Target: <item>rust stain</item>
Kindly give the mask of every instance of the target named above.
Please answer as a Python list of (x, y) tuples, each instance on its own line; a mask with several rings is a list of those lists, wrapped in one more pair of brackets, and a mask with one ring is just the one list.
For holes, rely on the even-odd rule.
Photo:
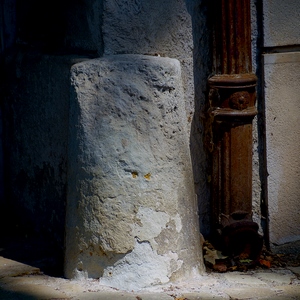
[(138, 172), (134, 171), (131, 172), (133, 178), (137, 178), (138, 176)]
[(152, 179), (151, 178), (151, 173), (148, 173), (144, 175), (144, 178), (148, 180)]

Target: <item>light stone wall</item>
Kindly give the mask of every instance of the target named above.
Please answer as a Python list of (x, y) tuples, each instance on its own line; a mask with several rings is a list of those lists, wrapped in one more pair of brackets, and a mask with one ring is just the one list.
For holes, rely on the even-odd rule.
[(269, 199), (270, 229), (270, 239), (272, 244), (279, 245), (300, 240), (300, 192), (299, 188), (300, 178), (300, 158), (299, 154), (300, 144), (300, 88), (299, 84), (300, 80), (300, 52), (288, 52), (290, 53), (264, 54), (264, 75), (265, 87), (267, 142), (268, 183)]
[(193, 41), (192, 19), (187, 8), (197, 9), (197, 3), (202, 1), (166, 0), (167, 1), (155, 0), (150, 1), (142, 0), (131, 1), (123, 0), (114, 1), (104, 0), (103, 11), (103, 33), (104, 55), (119, 54), (126, 54), (124, 53), (137, 54), (156, 55), (164, 57), (176, 58), (180, 61), (182, 68), (182, 76), (185, 92), (183, 100), (184, 101), (187, 115), (186, 120), (192, 118), (194, 105), (193, 53), (194, 46)]
[(276, 251), (276, 246), (300, 240), (300, 210), (299, 201), (300, 197), (299, 186), (300, 178), (299, 174), (300, 164), (298, 152), (300, 148), (300, 128), (299, 124), (300, 102), (300, 91), (299, 87), (300, 73), (300, 54), (299, 50), (300, 42), (300, 2), (296, 0), (281, 1), (277, 0), (264, 0), (263, 5), (263, 15), (264, 45), (266, 49), (270, 48), (273, 53), (263, 54), (263, 64), (266, 125), (268, 188), (269, 216), (270, 228), (270, 240), (272, 248)]
[(264, 12), (264, 46), (267, 47), (294, 45), (300, 44), (300, 36), (299, 32), (300, 20), (300, 2), (297, 0), (287, 0), (283, 1), (277, 0), (263, 0)]

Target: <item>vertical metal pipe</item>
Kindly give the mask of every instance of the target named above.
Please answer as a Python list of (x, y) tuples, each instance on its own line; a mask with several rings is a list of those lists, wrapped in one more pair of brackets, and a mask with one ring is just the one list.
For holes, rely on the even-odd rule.
[(210, 88), (209, 99), (210, 106), (209, 115), (212, 137), (212, 188), (213, 226), (215, 230), (221, 232), (221, 239), (223, 239), (223, 248), (232, 254), (236, 254), (247, 249), (251, 249), (250, 257), (256, 257), (260, 251), (262, 245), (261, 238), (257, 233), (258, 225), (252, 221), (252, 121), (257, 113), (255, 106), (256, 98), (255, 90), (257, 77), (252, 73), (250, 0), (215, 0), (215, 14), (214, 47), (215, 75), (208, 79)]
[(250, 73), (252, 71), (251, 52), (251, 29), (250, 6), (250, 1), (246, 0), (215, 0), (215, 33), (216, 42), (215, 55), (218, 61), (217, 65), (217, 73), (226, 74)]

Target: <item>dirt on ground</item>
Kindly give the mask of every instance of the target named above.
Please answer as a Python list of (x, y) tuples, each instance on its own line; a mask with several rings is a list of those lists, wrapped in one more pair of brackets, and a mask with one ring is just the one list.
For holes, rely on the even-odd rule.
[(242, 253), (237, 256), (229, 256), (223, 255), (221, 251), (216, 250), (213, 245), (209, 241), (205, 241), (203, 245), (203, 250), (204, 260), (207, 270), (214, 272), (246, 271), (253, 269), (266, 269), (275, 268), (296, 267), (300, 266), (300, 253), (296, 251), (289, 253), (275, 253), (269, 250), (264, 246), (259, 257), (255, 260), (249, 259), (249, 257)]

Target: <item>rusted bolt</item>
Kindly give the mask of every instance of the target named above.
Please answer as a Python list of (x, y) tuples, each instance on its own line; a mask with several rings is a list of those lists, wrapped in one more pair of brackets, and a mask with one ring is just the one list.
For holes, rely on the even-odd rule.
[(245, 109), (249, 106), (250, 100), (250, 96), (248, 92), (246, 91), (238, 91), (240, 92), (236, 92), (231, 95), (229, 100), (230, 106), (233, 109), (241, 110)]

